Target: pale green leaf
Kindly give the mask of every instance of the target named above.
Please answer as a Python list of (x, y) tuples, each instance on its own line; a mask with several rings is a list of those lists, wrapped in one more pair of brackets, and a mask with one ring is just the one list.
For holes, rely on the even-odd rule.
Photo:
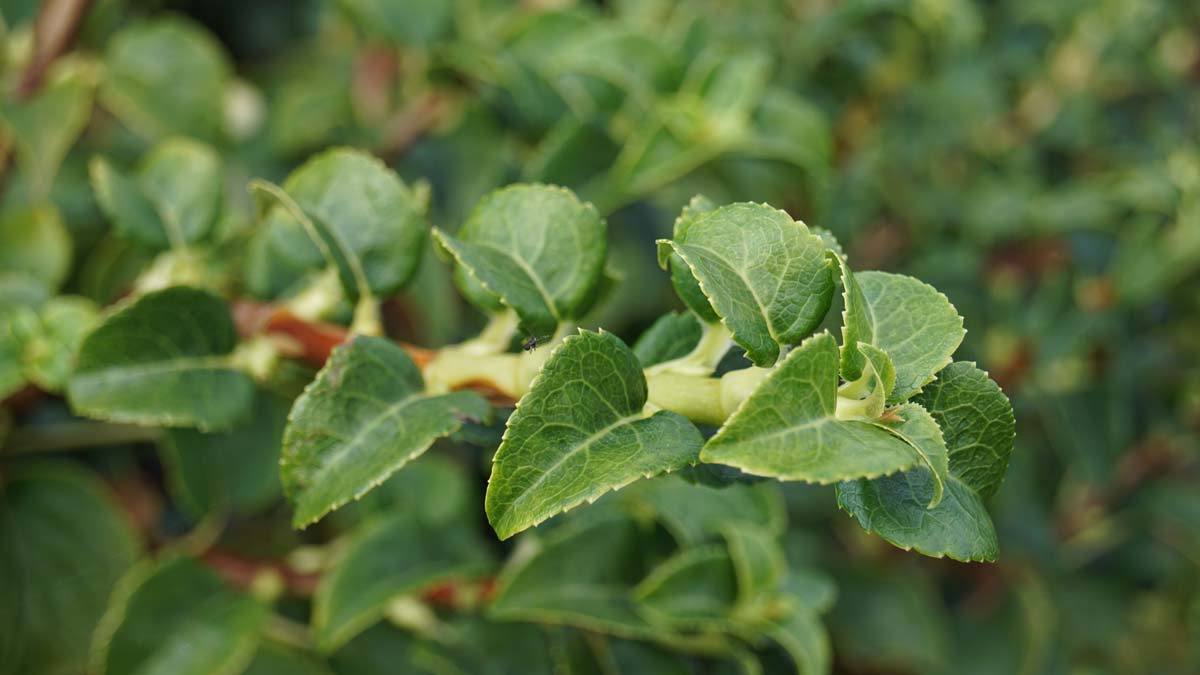
[(116, 308), (85, 338), (81, 346), (75, 372), (67, 387), (68, 399), (76, 413), (99, 419), (139, 424), (178, 427), (193, 427), (205, 430), (230, 428), (248, 414), (254, 389), (251, 379), (232, 366), (231, 353), (237, 342), (235, 326), (226, 302), (207, 291), (186, 287), (174, 287), (141, 296)]
[(685, 418), (668, 410), (646, 415), (647, 386), (642, 368), (633, 352), (613, 334), (582, 331), (557, 347), (509, 420), (503, 440), (495, 455), (485, 503), (489, 520), (502, 540), (548, 518), (639, 479), (695, 463), (702, 441), (699, 431)]
[(787, 561), (779, 542), (777, 533), (753, 524), (741, 523), (736, 524), (728, 523), (721, 529), (732, 561), (737, 582), (737, 610), (742, 617), (754, 618), (769, 610), (768, 605), (776, 602), (780, 587), (787, 573)]
[(72, 242), (56, 208), (51, 203), (40, 206), (0, 211), (0, 275), (7, 276), (12, 275), (31, 279), (50, 291), (57, 290), (68, 274), (72, 258)]
[(112, 496), (97, 478), (67, 464), (12, 465), (0, 490), (0, 650), (0, 674), (13, 675), (32, 673), (73, 673), (86, 671), (88, 644), (115, 584), (134, 562), (138, 553), (137, 535)]
[(74, 73), (46, 83), (31, 99), (6, 105), (1, 117), (11, 133), (18, 165), (28, 184), (32, 200), (38, 201), (48, 196), (60, 165), (69, 150), (86, 126), (92, 111), (92, 87), (80, 73)]
[(632, 638), (644, 638), (655, 631), (634, 611), (630, 590), (641, 576), (640, 549), (644, 545), (633, 522), (625, 519), (602, 519), (572, 523), (552, 531), (532, 554), (518, 559), (501, 574), (489, 613), (495, 619), (529, 621), (570, 626)]
[(933, 494), (928, 504), (928, 508), (934, 508), (942, 501), (949, 470), (949, 459), (947, 447), (941, 429), (934, 419), (926, 410), (916, 403), (906, 403), (889, 410), (887, 416), (879, 421), (879, 425), (895, 434), (913, 447), (921, 457), (923, 462), (932, 473), (934, 484)]
[(92, 300), (76, 296), (57, 296), (44, 303), (36, 314), (28, 313), (34, 320), (23, 342), (22, 359), (26, 376), (42, 390), (50, 392), (59, 392), (65, 387), (74, 367), (77, 353), (82, 340), (98, 320), (99, 310)]
[(757, 365), (767, 367), (775, 364), (782, 346), (799, 342), (819, 324), (830, 307), (834, 284), (831, 266), (821, 239), (783, 212), (761, 204), (737, 203), (702, 214), (688, 225), (682, 240), (660, 242), (660, 261), (664, 256), (661, 247), (669, 247), (687, 263), (713, 308), (733, 334), (734, 341), (746, 349), (747, 357)]
[(224, 94), (231, 68), (228, 59), (215, 39), (196, 23), (176, 18), (167, 18), (133, 24), (110, 38), (104, 57), (104, 79), (99, 92), (101, 102), (137, 134), (153, 140), (174, 134), (188, 135), (208, 141), (217, 140), (222, 134)]
[(218, 217), (223, 187), (223, 170), (220, 159), (213, 147), (185, 138), (170, 138), (158, 144), (141, 159), (138, 170), (138, 183), (143, 193), (154, 205), (166, 232), (177, 232), (183, 241), (190, 243), (201, 240), (211, 231)]
[(832, 651), (828, 633), (817, 615), (811, 611), (803, 608), (797, 608), (785, 619), (775, 622), (765, 633), (786, 651), (795, 666), (797, 675), (828, 675), (832, 669)]
[(730, 554), (723, 545), (707, 545), (681, 551), (654, 569), (633, 591), (638, 610), (652, 623), (670, 630), (691, 630), (696, 629), (727, 630), (732, 627), (733, 616), (738, 598), (738, 580)]
[(464, 275), (475, 278), (485, 290), (516, 311), (527, 334), (539, 338), (551, 336), (561, 321), (577, 318), (589, 309), (602, 278), (607, 252), (606, 225), (594, 206), (580, 201), (571, 191), (560, 187), (534, 184), (511, 186), (485, 196), (455, 237), (435, 229), (436, 240), (457, 260), (459, 285), (462, 289)]
[[(950, 363), (952, 355), (964, 338), (963, 321), (946, 297), (931, 286), (911, 277), (881, 272), (864, 272), (855, 275), (854, 279), (861, 291), (864, 304), (861, 309), (850, 306), (857, 301), (854, 295), (847, 294), (847, 322), (859, 325), (845, 334), (846, 344), (857, 344), (851, 340), (865, 342), (881, 349), (889, 355), (895, 367), (896, 384), (888, 401), (899, 402), (908, 399), (934, 378), (937, 372)], [(855, 375), (852, 369), (845, 375), (849, 379)]]
[(702, 333), (700, 324), (694, 314), (670, 312), (661, 316), (637, 339), (632, 348), (640, 363), (645, 367), (682, 357), (690, 353), (700, 340)]
[[(323, 266), (336, 265), (345, 287), (353, 295), (359, 293), (357, 275), (361, 273), (371, 292), (381, 296), (391, 295), (406, 283), (416, 271), (424, 245), (426, 233), (425, 214), (427, 195), (405, 184), (395, 172), (369, 153), (351, 148), (334, 148), (312, 157), (288, 176), (281, 188), (316, 229), (315, 233), (309, 231), (285, 203), (276, 203), (271, 206), (256, 237), (268, 255), (282, 257), (292, 282)], [(313, 242), (314, 233), (321, 241)]]
[(381, 618), (387, 604), (392, 598), (421, 591), (438, 583), (466, 579), (485, 573), (490, 566), (490, 551), (470, 521), (463, 518), (440, 522), (424, 522), (419, 511), (409, 510), (388, 513), (368, 521), (357, 529), (332, 570), (323, 576), (314, 597), (313, 630), (318, 647), (324, 651), (332, 651)]
[(740, 406), (716, 435), (709, 440), (701, 454), (701, 460), (735, 466), (751, 474), (819, 483), (826, 483), (866, 476), (880, 476), (910, 468), (921, 460), (913, 447), (892, 433), (870, 422), (858, 420), (844, 421), (836, 418), (838, 375), (838, 348), (831, 335), (822, 333), (807, 340), (793, 351)]
[(260, 632), (268, 613), (266, 607), (226, 586), (212, 570), (189, 558), (176, 557), (160, 562), (148, 561), (131, 571), (120, 583), (93, 642), (93, 669), (101, 675), (236, 675), (248, 666), (258, 646)]
[(1000, 485), (1011, 453), (1015, 426), (1011, 406), (997, 385), (972, 364), (959, 362), (945, 368), (916, 400), (929, 406), (929, 417), (940, 426), (949, 459), (944, 498), (934, 507), (930, 507), (938, 492), (938, 479), (927, 465), (902, 474), (872, 481), (861, 480), (838, 485), (838, 505), (856, 518), (865, 529), (875, 532), (896, 546), (936, 557), (948, 556), (961, 561), (992, 561), (999, 551), (995, 530), (982, 500)]
[(424, 453), (436, 439), (449, 435), (462, 426), (464, 419), (483, 419), (491, 412), (486, 402), (475, 393), (459, 392), (437, 396), (426, 395), (420, 371), (401, 347), (383, 338), (359, 336), (335, 350), (316, 378), (293, 405), (285, 435), (280, 465), (283, 487), (296, 508), (292, 524), (300, 529), (314, 522), (328, 512), (364, 495), (409, 461)]
[(193, 429), (169, 429), (159, 445), (172, 492), (178, 505), (197, 516), (229, 510), (235, 513), (254, 513), (272, 504), (280, 496), (279, 463), (281, 440), (290, 402), (260, 390), (255, 395), (249, 420), (227, 432), (204, 433)]

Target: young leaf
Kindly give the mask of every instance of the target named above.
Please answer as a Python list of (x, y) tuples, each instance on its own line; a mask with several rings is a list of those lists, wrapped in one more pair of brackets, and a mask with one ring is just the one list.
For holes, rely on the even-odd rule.
[(69, 273), (72, 256), (72, 242), (56, 208), (51, 203), (40, 206), (0, 211), (0, 270), (3, 277), (17, 276), (30, 279), (49, 291), (57, 290)]
[(927, 466), (906, 473), (872, 481), (862, 480), (844, 483), (838, 486), (838, 505), (857, 519), (862, 526), (900, 547), (936, 557), (947, 556), (960, 561), (990, 561), (996, 558), (998, 545), (995, 531), (982, 500), (997, 489), (1011, 453), (1015, 426), (1010, 404), (997, 385), (972, 364), (959, 362), (945, 368), (917, 399), (929, 407), (931, 418), (941, 426), (949, 456), (945, 498), (935, 508), (928, 507), (936, 493), (937, 480)]
[(636, 480), (695, 463), (702, 441), (699, 431), (684, 416), (664, 410), (648, 416), (644, 412), (648, 389), (639, 361), (622, 341), (610, 333), (581, 331), (557, 347), (507, 423), (504, 439), (495, 455), (485, 501), (488, 518), (501, 540), (549, 518)]
[(101, 102), (136, 133), (151, 140), (174, 134), (186, 135), (209, 141), (217, 140), (221, 133), (225, 87), (230, 75), (230, 64), (218, 43), (196, 23), (170, 18), (138, 23), (124, 29), (109, 40), (104, 59), (104, 78), (99, 94)]
[(425, 522), (419, 511), (408, 510), (389, 513), (367, 522), (357, 530), (333, 570), (322, 577), (314, 598), (313, 630), (318, 649), (332, 651), (381, 618), (388, 601), (397, 596), (421, 591), (439, 582), (468, 578), (485, 573), (490, 565), (490, 551), (469, 522), (462, 518), (439, 522)]
[[(358, 294), (359, 272), (372, 293), (382, 296), (391, 295), (406, 283), (417, 269), (426, 235), (425, 212), (427, 195), (406, 185), (390, 168), (364, 151), (348, 148), (334, 148), (311, 158), (290, 174), (281, 188), (314, 226), (322, 243), (312, 242), (312, 236), (285, 203), (275, 203), (266, 214), (263, 226), (256, 236), (271, 256), (279, 256), (292, 263), (296, 280), (305, 272), (335, 262), (346, 289), (353, 295)], [(327, 260), (321, 249), (328, 251), (334, 260)]]
[(5, 577), (0, 590), (0, 674), (85, 672), (87, 660), (87, 646), (115, 584), (134, 562), (139, 550), (136, 534), (102, 483), (89, 473), (67, 464), (13, 465), (0, 490), (0, 566)]
[(682, 357), (690, 353), (699, 341), (702, 334), (701, 326), (694, 314), (671, 312), (660, 317), (637, 339), (632, 348), (640, 363), (645, 367)]
[(480, 282), (483, 288), (517, 313), (526, 334), (540, 338), (551, 336), (561, 321), (577, 318), (590, 307), (602, 277), (607, 251), (606, 226), (595, 207), (581, 201), (567, 189), (548, 185), (513, 185), (485, 196), (455, 237), (435, 229), (434, 234), (440, 245), (454, 257), (460, 267), (460, 289), (463, 274)]
[(206, 433), (191, 429), (169, 429), (163, 438), (160, 448), (172, 492), (178, 504), (193, 515), (200, 516), (229, 509), (236, 513), (253, 513), (271, 504), (280, 496), (279, 463), (281, 441), (288, 411), (288, 401), (259, 390), (254, 397), (250, 419), (228, 432)]
[(10, 133), (18, 164), (29, 185), (31, 201), (36, 202), (48, 197), (60, 164), (87, 124), (92, 108), (92, 85), (77, 73), (48, 83), (32, 98), (24, 102), (6, 105), (1, 116)]
[(77, 353), (82, 340), (98, 320), (99, 310), (91, 300), (76, 296), (57, 296), (47, 301), (35, 315), (28, 315), (35, 320), (30, 333), (24, 341), (22, 357), (27, 378), (47, 392), (59, 392), (65, 387), (74, 366)]
[(784, 212), (760, 204), (740, 203), (719, 208), (701, 215), (687, 226), (683, 238), (675, 241), (660, 241), (660, 262), (665, 258), (667, 246), (686, 262), (712, 306), (732, 332), (734, 341), (746, 349), (747, 357), (757, 365), (767, 367), (775, 365), (781, 346), (798, 342), (818, 325), (830, 307), (833, 289), (833, 275), (823, 242)]
[[(677, 295), (692, 312), (705, 322), (716, 322), (720, 318), (710, 303), (708, 298), (700, 287), (691, 269), (677, 253), (671, 251), (669, 257), (671, 280)], [(712, 201), (702, 195), (696, 195), (684, 207), (674, 223), (672, 236), (677, 241), (684, 241), (689, 227), (703, 214), (715, 210), (716, 206)], [(660, 258), (668, 250), (659, 248), (660, 266), (666, 262)]]
[(880, 420), (877, 424), (895, 434), (913, 447), (921, 457), (922, 461), (931, 472), (933, 480), (933, 494), (928, 504), (928, 508), (932, 509), (942, 501), (945, 487), (948, 477), (948, 451), (939, 425), (926, 410), (916, 403), (906, 403), (891, 409), (886, 419)]
[(383, 338), (360, 336), (336, 348), (324, 367), (294, 404), (284, 436), (280, 470), (284, 489), (295, 506), (293, 525), (300, 529), (320, 519), (326, 513), (364, 495), (409, 461), (423, 453), (437, 439), (448, 435), (460, 428), (465, 418), (481, 420), (491, 412), (486, 402), (475, 393), (459, 392), (438, 396), (425, 395), (420, 371), (401, 347)]
[(920, 461), (920, 456), (912, 446), (889, 431), (867, 421), (837, 419), (838, 347), (829, 333), (822, 333), (807, 340), (794, 350), (740, 406), (716, 435), (709, 440), (701, 454), (702, 461), (732, 465), (752, 474), (824, 484), (856, 477), (885, 475), (910, 468)]
[(896, 382), (888, 402), (901, 402), (913, 396), (951, 361), (951, 357), (965, 335), (962, 319), (945, 296), (931, 286), (911, 277), (881, 272), (864, 272), (853, 276), (845, 267), (843, 273), (846, 297), (843, 355), (844, 377), (855, 380), (862, 367), (862, 358), (850, 346), (863, 342), (873, 345), (887, 353), (895, 367)]
[(185, 287), (175, 287), (143, 295), (113, 312), (85, 338), (80, 348), (77, 367), (66, 389), (72, 408), (79, 414), (103, 420), (174, 427), (194, 427), (203, 430), (228, 429), (246, 416), (255, 390), (250, 378), (233, 367), (231, 354), (238, 337), (226, 302), (208, 291)]
[(629, 592), (641, 574), (640, 553), (642, 542), (634, 523), (628, 519), (608, 519), (573, 522), (551, 532), (537, 551), (527, 558), (519, 559), (502, 574), (489, 613), (492, 618), (565, 625), (632, 638), (645, 638), (654, 631), (635, 611)]
[(148, 561), (127, 574), (114, 593), (108, 610), (93, 641), (93, 670), (101, 675), (136, 673), (147, 675), (200, 675), (241, 672), (251, 661), (258, 645), (260, 631), (268, 613), (266, 607), (226, 586), (213, 571), (188, 558), (178, 557), (155, 563)]

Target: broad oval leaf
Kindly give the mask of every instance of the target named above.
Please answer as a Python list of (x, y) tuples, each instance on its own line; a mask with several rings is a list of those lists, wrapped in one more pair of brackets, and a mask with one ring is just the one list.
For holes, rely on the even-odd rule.
[[(857, 274), (852, 277), (860, 293), (847, 291), (845, 344), (868, 343), (886, 352), (893, 362), (896, 374), (896, 382), (889, 399), (890, 403), (904, 401), (915, 394), (948, 364), (965, 335), (962, 319), (946, 297), (931, 286), (914, 278), (903, 275), (872, 271)], [(855, 368), (861, 368), (861, 357), (843, 353), (843, 360), (850, 365), (847, 378), (854, 377)]]
[[(356, 268), (360, 269), (371, 292), (381, 296), (390, 295), (407, 283), (415, 272), (424, 248), (426, 195), (404, 183), (397, 174), (376, 158), (363, 151), (350, 148), (334, 148), (311, 158), (289, 175), (281, 187), (315, 227), (321, 243), (312, 241), (312, 234), (283, 203), (275, 203), (266, 215), (264, 225), (257, 235), (270, 254), (293, 262), (295, 278), (331, 263), (335, 264), (348, 293), (357, 294)], [(322, 249), (329, 252), (333, 260), (327, 259)]]
[(834, 282), (831, 263), (822, 240), (782, 211), (761, 204), (739, 203), (722, 207), (700, 215), (687, 226), (682, 240), (660, 242), (660, 262), (665, 257), (663, 247), (669, 247), (687, 263), (713, 308), (733, 334), (734, 340), (746, 350), (747, 357), (758, 366), (767, 367), (775, 364), (782, 346), (799, 342), (821, 322), (831, 306)]
[(13, 465), (0, 490), (0, 569), (5, 571), (0, 590), (0, 674), (85, 672), (90, 638), (119, 578), (133, 565), (139, 549), (135, 532), (101, 482), (91, 475), (67, 464)]
[(205, 675), (242, 672), (251, 661), (257, 648), (261, 629), (268, 615), (267, 608), (254, 600), (232, 590), (210, 569), (189, 558), (175, 557), (159, 562), (148, 561), (131, 571), (121, 582), (97, 633), (93, 646), (93, 670), (101, 675), (136, 673), (140, 675)]
[(320, 519), (325, 514), (367, 493), (405, 464), (427, 450), (434, 441), (459, 429), (465, 419), (483, 419), (491, 412), (487, 403), (475, 393), (457, 392), (438, 396), (426, 395), (420, 371), (401, 347), (383, 338), (359, 336), (336, 348), (313, 382), (294, 403), (284, 437), (280, 469), (284, 489), (295, 506), (293, 525), (300, 529)]
[(719, 488), (690, 483), (676, 476), (665, 476), (636, 484), (621, 495), (638, 511), (649, 511), (667, 529), (681, 546), (693, 546), (719, 538), (726, 527), (749, 524), (781, 534), (786, 522), (786, 512), (782, 496), (777, 485), (764, 481), (753, 484), (735, 484)]
[(634, 597), (639, 611), (649, 622), (669, 630), (731, 630), (735, 628), (734, 617), (738, 595), (738, 581), (733, 562), (725, 545), (707, 545), (681, 551), (658, 566), (634, 589)]
[(92, 110), (93, 86), (81, 73), (75, 72), (47, 83), (29, 100), (7, 104), (0, 115), (9, 131), (19, 167), (28, 184), (32, 201), (39, 201), (48, 197), (59, 166), (88, 123)]
[(49, 292), (57, 290), (69, 273), (72, 257), (72, 243), (70, 235), (63, 223), (57, 209), (50, 204), (27, 208), (7, 209), (0, 213), (0, 278), (15, 277), (32, 280)]
[(186, 287), (173, 287), (144, 295), (121, 306), (86, 336), (80, 348), (77, 367), (67, 387), (69, 401), (76, 413), (99, 419), (139, 424), (175, 427), (192, 427), (207, 430), (231, 428), (248, 413), (255, 388), (249, 377), (233, 367), (231, 355), (238, 338), (226, 301), (207, 291)]
[(645, 367), (683, 357), (691, 352), (700, 341), (702, 334), (701, 325), (694, 314), (670, 312), (660, 317), (637, 339), (632, 348), (640, 363)]
[(918, 396), (942, 430), (949, 459), (944, 498), (935, 508), (927, 506), (937, 493), (937, 479), (927, 466), (873, 481), (859, 480), (838, 485), (838, 505), (856, 518), (861, 525), (899, 547), (936, 557), (948, 556), (960, 561), (992, 561), (999, 553), (995, 530), (983, 502), (999, 486), (1011, 454), (1015, 427), (1011, 405), (995, 383), (971, 363), (957, 362), (942, 370), (937, 379)]
[(224, 93), (231, 72), (228, 59), (215, 39), (196, 23), (174, 18), (168, 18), (134, 24), (118, 33), (109, 40), (104, 59), (104, 78), (99, 93), (101, 102), (136, 133), (147, 138), (156, 139), (178, 133), (213, 142), (222, 135)]
[(709, 440), (701, 454), (702, 461), (732, 465), (751, 474), (826, 484), (851, 478), (880, 476), (908, 469), (922, 460), (911, 444), (873, 423), (859, 420), (843, 421), (836, 418), (838, 375), (838, 347), (829, 333), (822, 333), (797, 346), (788, 356), (739, 407), (715, 436)]
[(480, 283), (484, 289), (516, 312), (527, 334), (540, 338), (551, 336), (561, 321), (579, 317), (590, 308), (602, 279), (607, 252), (606, 224), (593, 205), (581, 201), (569, 190), (556, 186), (532, 184), (511, 186), (486, 195), (454, 237), (435, 229), (435, 236), (442, 247), (454, 257), (460, 268), (460, 286), (470, 299), (475, 297), (461, 280), (464, 273)]
[(503, 440), (495, 455), (485, 503), (488, 518), (501, 540), (549, 518), (635, 480), (694, 464), (703, 441), (698, 430), (683, 416), (666, 410), (646, 415), (647, 386), (642, 368), (633, 352), (612, 333), (580, 331), (556, 348), (507, 423)]

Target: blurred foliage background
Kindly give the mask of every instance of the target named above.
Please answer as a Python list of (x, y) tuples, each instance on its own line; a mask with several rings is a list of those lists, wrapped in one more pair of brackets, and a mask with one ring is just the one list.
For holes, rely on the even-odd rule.
[[(97, 153), (126, 168), (165, 137), (186, 136), (211, 144), (224, 157), (226, 182), (220, 279), (254, 298), (273, 299), (293, 293), (295, 277), (274, 268), (272, 242), (252, 229), (256, 206), (243, 184), (256, 175), (277, 181), (312, 153), (336, 144), (369, 148), (410, 181), (430, 181), (432, 223), (454, 229), (485, 192), (516, 180), (566, 184), (608, 214), (616, 286), (590, 322), (631, 340), (662, 312), (679, 307), (651, 246), (691, 196), (768, 202), (837, 235), (855, 268), (906, 271), (944, 290), (967, 321), (964, 355), (989, 371), (1015, 402), (1019, 433), (1008, 479), (991, 504), (1002, 544), (997, 565), (965, 565), (903, 553), (863, 534), (815, 488), (786, 485), (788, 559), (835, 580), (838, 594), (828, 615), (837, 673), (1200, 673), (1200, 4), (1183, 0), (820, 0), (533, 2), (409, 0), (103, 0), (55, 3), (67, 12), (87, 10), (59, 54), (44, 55), (35, 36), (39, 2), (3, 1), (6, 165), (0, 214), (0, 292), (35, 307), (60, 290), (107, 306), (151, 264), (153, 253), (112, 231), (88, 184), (88, 161)], [(63, 455), (99, 473), (150, 542), (181, 536), (221, 502), (237, 506), (221, 537), (227, 551), (303, 553), (270, 477), (228, 495), (230, 480), (188, 478), (179, 440), (156, 445), (114, 441), (116, 449)], [(463, 338), (482, 322), (455, 294), (448, 269), (428, 255), (413, 285), (385, 306), (392, 335), (433, 347)], [(18, 391), (0, 412), (0, 429), (15, 421), (9, 447), (70, 417), (60, 400), (25, 403)], [(401, 642), (366, 633), (355, 659), (332, 663), (339, 672), (370, 673)], [(100, 596), (135, 555), (96, 545), (115, 571), (96, 576)], [(229, 453), (211, 461), (210, 475), (245, 459)], [(7, 475), (31, 461), (15, 454), (0, 463)], [(506, 673), (504, 661), (497, 646), (487, 667)], [(98, 608), (78, 628), (85, 644)], [(26, 228), (26, 224), (57, 219), (59, 228)], [(35, 230), (45, 241), (18, 241)]]

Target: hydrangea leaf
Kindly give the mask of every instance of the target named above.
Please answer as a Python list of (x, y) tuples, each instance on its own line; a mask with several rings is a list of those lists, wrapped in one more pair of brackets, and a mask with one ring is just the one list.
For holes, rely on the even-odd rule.
[(556, 348), (510, 418), (502, 442), (495, 455), (485, 503), (488, 518), (500, 538), (505, 539), (548, 518), (639, 479), (694, 464), (703, 441), (698, 430), (684, 417), (668, 410), (646, 415), (647, 386), (642, 368), (633, 352), (612, 333), (580, 331)]
[(101, 675), (136, 673), (147, 675), (203, 675), (241, 672), (253, 659), (268, 612), (265, 606), (231, 589), (210, 569), (189, 558), (175, 557), (159, 562), (147, 561), (127, 574), (114, 593), (93, 643), (93, 670)]
[(666, 257), (663, 247), (668, 247), (685, 261), (714, 309), (755, 364), (764, 367), (774, 365), (780, 353), (781, 346), (798, 342), (818, 325), (830, 307), (834, 283), (831, 266), (823, 241), (783, 212), (761, 204), (740, 203), (722, 207), (700, 215), (687, 226), (682, 240), (660, 242), (660, 261)]
[(805, 607), (796, 607), (788, 616), (773, 623), (766, 631), (766, 635), (779, 645), (788, 655), (795, 666), (797, 675), (828, 675), (832, 669), (832, 650), (828, 632), (815, 613)]
[(28, 208), (3, 210), (0, 215), (0, 275), (7, 277), (28, 278), (48, 290), (57, 290), (69, 273), (72, 257), (72, 243), (70, 235), (63, 223), (57, 210), (51, 203)]
[(392, 511), (367, 521), (356, 530), (334, 568), (322, 578), (314, 597), (313, 630), (318, 649), (332, 651), (381, 618), (388, 602), (398, 596), (420, 591), (440, 582), (468, 578), (485, 573), (491, 565), (489, 549), (470, 522), (464, 519), (436, 520), (423, 518), (419, 510)]
[(273, 204), (258, 235), (270, 256), (279, 256), (290, 263), (296, 280), (317, 268), (333, 263), (337, 267), (345, 288), (354, 296), (358, 293), (357, 271), (361, 272), (371, 292), (380, 296), (390, 295), (407, 283), (417, 269), (426, 235), (425, 215), (427, 196), (423, 191), (408, 186), (389, 168), (378, 159), (363, 151), (349, 148), (334, 148), (311, 158), (289, 175), (281, 189), (315, 228), (321, 243), (312, 241), (312, 235), (285, 202)]
[(680, 358), (690, 353), (700, 340), (702, 333), (701, 326), (694, 314), (671, 312), (660, 317), (639, 337), (632, 347), (634, 353), (643, 367), (649, 367), (658, 363)]
[(172, 427), (194, 427), (203, 430), (229, 429), (246, 416), (250, 407), (255, 387), (248, 376), (234, 368), (231, 356), (238, 337), (226, 301), (207, 291), (186, 287), (173, 287), (142, 296), (119, 307), (86, 336), (80, 348), (76, 369), (66, 389), (73, 410), (85, 416), (112, 421)]
[(838, 348), (831, 335), (823, 333), (809, 339), (793, 350), (788, 356), (739, 407), (715, 436), (709, 440), (701, 454), (702, 461), (731, 465), (751, 474), (826, 484), (851, 478), (880, 476), (908, 469), (922, 460), (911, 445), (889, 431), (871, 422), (859, 420), (842, 421), (836, 418), (838, 375)]
[(589, 309), (602, 278), (607, 253), (606, 224), (593, 205), (581, 201), (569, 190), (554, 186), (533, 184), (510, 186), (485, 196), (455, 237), (434, 229), (439, 244), (454, 257), (459, 266), (459, 284), (468, 298), (475, 299), (464, 286), (463, 275), (475, 278), (486, 291), (517, 313), (527, 334), (539, 338), (551, 336), (561, 321), (576, 318)]
[(215, 39), (197, 24), (176, 18), (169, 18), (133, 24), (110, 38), (104, 58), (104, 78), (99, 93), (101, 102), (136, 133), (152, 140), (175, 134), (181, 134), (209, 141), (218, 140), (222, 134), (224, 96), (231, 69), (228, 59)]
[(47, 301), (34, 315), (31, 310), (28, 315), (35, 321), (29, 327), (30, 331), (23, 343), (22, 357), (27, 378), (45, 391), (58, 392), (65, 386), (73, 370), (78, 349), (84, 338), (98, 320), (99, 310), (93, 301), (79, 296), (57, 296)]
[(46, 84), (31, 98), (25, 101), (6, 104), (0, 116), (10, 132), (18, 164), (29, 185), (30, 196), (35, 202), (48, 196), (58, 169), (70, 148), (85, 128), (91, 116), (93, 89), (82, 73), (72, 73)]
[(782, 497), (777, 486), (767, 482), (752, 484), (736, 484), (721, 488), (692, 484), (675, 476), (667, 476), (643, 482), (631, 487), (628, 493), (623, 495), (636, 509), (651, 512), (682, 546), (694, 546), (718, 538), (726, 526), (738, 526), (749, 523), (777, 534), (781, 533), (785, 525), (786, 515)]
[(280, 466), (283, 488), (295, 506), (293, 525), (302, 529), (330, 511), (361, 497), (411, 460), (425, 452), (435, 440), (457, 431), (466, 419), (484, 419), (491, 413), (486, 401), (472, 392), (458, 392), (437, 396), (426, 395), (420, 371), (401, 347), (383, 338), (359, 336), (336, 348), (313, 382), (294, 403), (284, 437)]
[(735, 566), (725, 545), (716, 544), (682, 550), (655, 568), (633, 591), (638, 609), (649, 622), (669, 630), (712, 630), (725, 631), (733, 628), (733, 616), (738, 597), (738, 584)]
[[(705, 322), (715, 322), (720, 319), (697, 281), (690, 268), (678, 254), (665, 248), (659, 248), (660, 265), (666, 266), (669, 262), (671, 280), (677, 294), (687, 307)], [(688, 228), (701, 215), (716, 209), (716, 205), (704, 195), (695, 195), (684, 208), (674, 223), (672, 236), (677, 241), (685, 240)], [(667, 261), (661, 257), (669, 253)]]
[(233, 429), (225, 432), (204, 433), (193, 429), (169, 429), (159, 446), (169, 480), (168, 484), (178, 504), (194, 515), (200, 516), (228, 509), (236, 513), (251, 513), (262, 509), (274, 502), (280, 495), (279, 460), (282, 437), (290, 402), (260, 390), (254, 397), (250, 419)]
[(178, 248), (202, 240), (211, 232), (218, 215), (223, 184), (223, 171), (219, 157), (211, 147), (189, 139), (174, 138), (156, 145), (142, 160), (132, 176), (123, 173), (102, 157), (93, 158), (89, 166), (92, 187), (100, 206), (122, 237), (154, 249)]
[[(900, 402), (912, 397), (951, 361), (951, 357), (965, 335), (962, 319), (946, 297), (931, 286), (909, 276), (873, 271), (853, 275), (842, 273), (847, 287), (844, 345), (855, 345), (859, 342), (868, 343), (886, 352), (893, 362), (896, 373), (896, 384), (889, 398), (889, 402)], [(862, 366), (861, 357), (843, 349), (844, 377), (854, 379)]]
[(949, 457), (944, 499), (936, 507), (928, 508), (937, 492), (937, 477), (927, 466), (873, 481), (862, 480), (840, 484), (838, 491), (839, 506), (855, 517), (866, 530), (875, 532), (896, 546), (936, 557), (948, 556), (961, 561), (990, 561), (996, 558), (998, 546), (995, 530), (982, 501), (999, 487), (1011, 452), (1015, 427), (1011, 406), (997, 385), (972, 364), (959, 362), (945, 368), (917, 399), (929, 407), (929, 416), (941, 427)]
[(760, 616), (776, 601), (782, 583), (787, 574), (787, 561), (775, 533), (752, 523), (725, 524), (722, 531), (734, 569), (738, 589), (737, 608), (739, 615), (749, 618)]
[(489, 613), (492, 618), (564, 625), (631, 638), (645, 638), (656, 631), (635, 612), (630, 590), (640, 577), (642, 541), (633, 520), (607, 518), (570, 523), (552, 531), (528, 558), (520, 558), (501, 575)]
[(86, 672), (89, 640), (102, 614), (115, 584), (134, 562), (139, 552), (136, 533), (102, 483), (89, 473), (67, 464), (12, 465), (0, 493), (0, 568), (5, 572), (0, 589), (0, 670), (3, 674)]

